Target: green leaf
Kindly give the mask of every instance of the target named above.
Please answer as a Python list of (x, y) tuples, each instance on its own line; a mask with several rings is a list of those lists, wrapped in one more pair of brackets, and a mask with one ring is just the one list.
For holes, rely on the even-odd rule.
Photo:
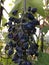
[(9, 6), (12, 6), (14, 4), (10, 3), (9, 2)]
[(8, 20), (4, 18), (4, 15), (2, 18), (2, 23), (3, 27), (4, 25), (7, 21)]

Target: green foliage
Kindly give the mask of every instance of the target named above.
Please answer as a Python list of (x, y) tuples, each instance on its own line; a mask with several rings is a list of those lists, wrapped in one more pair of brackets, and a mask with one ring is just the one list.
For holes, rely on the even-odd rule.
[(45, 26), (45, 28), (44, 26), (42, 31), (46, 33), (47, 33), (48, 29), (49, 31), (49, 26)]
[(49, 54), (44, 53), (40, 52), (39, 54), (38, 61), (36, 61), (35, 65), (49, 65), (49, 60), (48, 60), (49, 58)]
[[(10, 13), (10, 15), (13, 10), (19, 9), (20, 11), (22, 11), (23, 5), (22, 5), (22, 1), (19, 2), (18, 4), (15, 4), (14, 8), (12, 10)], [(21, 9), (21, 10), (20, 10)]]
[(0, 58), (0, 63), (4, 65), (18, 65), (14, 63), (13, 63), (11, 59), (10, 58), (6, 59), (7, 58), (3, 59), (5, 58)]
[(2, 30), (2, 27), (0, 27), (0, 30)]
[[(38, 11), (39, 14), (45, 17), (45, 13), (43, 9), (43, 5), (42, 0), (25, 0), (28, 2), (26, 4), (28, 5), (26, 5), (28, 9), (29, 6), (33, 7), (37, 7)], [(17, 4), (16, 4), (12, 10), (15, 9), (13, 10), (18, 9), (22, 9), (20, 8), (24, 7), (23, 1), (22, 0)], [(35, 4), (36, 4), (36, 5), (35, 6)]]
[(4, 25), (7, 21), (4, 17), (3, 15), (2, 19), (2, 23), (3, 27)]
[[(30, 0), (32, 1), (28, 1), (28, 6), (35, 7), (39, 10), (37, 11), (40, 15), (45, 16), (43, 8), (43, 5), (42, 0)], [(35, 6), (35, 4), (36, 4), (36, 5)]]
[(1, 0), (4, 2), (6, 0)]

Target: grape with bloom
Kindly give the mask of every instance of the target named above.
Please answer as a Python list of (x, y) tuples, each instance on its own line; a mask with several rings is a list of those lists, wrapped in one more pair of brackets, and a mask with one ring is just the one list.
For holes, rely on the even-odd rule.
[[(34, 55), (38, 56), (38, 44), (36, 43), (34, 42), (36, 41), (32, 42), (34, 40), (32, 36), (33, 36), (34, 33), (35, 35), (36, 29), (35, 27), (38, 25), (39, 25), (38, 19), (37, 21), (35, 18), (30, 12), (31, 11), (33, 13), (35, 13), (37, 9), (35, 8), (31, 10), (30, 6), (28, 9), (29, 12), (27, 13), (26, 13), (22, 15), (23, 17), (21, 19), (19, 18), (10, 17), (9, 20), (9, 22), (4, 25), (8, 25), (9, 26), (8, 31), (8, 37), (10, 41), (9, 40), (9, 44), (8, 42), (5, 48), (5, 51), (7, 51), (8, 56), (12, 56), (12, 61), (16, 63), (18, 63), (18, 65), (32, 65), (31, 61), (29, 61), (28, 56), (31, 55), (31, 56)], [(16, 10), (11, 13), (14, 15), (16, 15), (18, 11)], [(28, 21), (27, 23), (27, 19), (29, 19)], [(27, 16), (25, 16), (25, 15), (26, 15)], [(26, 20), (25, 18), (26, 17)], [(13, 25), (13, 23), (14, 23), (14, 24)], [(31, 40), (31, 38), (32, 38), (32, 39)]]

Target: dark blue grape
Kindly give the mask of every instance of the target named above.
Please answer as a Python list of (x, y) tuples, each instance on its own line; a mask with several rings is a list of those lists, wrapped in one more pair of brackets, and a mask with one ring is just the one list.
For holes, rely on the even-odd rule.
[(24, 23), (23, 28), (25, 30), (30, 31), (34, 29), (34, 26), (32, 22), (29, 22), (25, 24)]
[(12, 27), (9, 27), (8, 31), (11, 32), (12, 31)]
[(38, 44), (34, 43), (35, 44), (30, 44), (30, 48), (35, 49), (37, 50), (38, 48)]
[(9, 26), (12, 26), (12, 22), (10, 20), (8, 23)]
[(11, 40), (9, 43), (9, 47), (13, 47), (13, 42)]
[(33, 55), (34, 53), (35, 48), (34, 47), (32, 43), (29, 48), (26, 52), (26, 54)]
[(18, 12), (18, 10), (15, 10), (11, 13), (14, 15), (16, 15)]
[(22, 51), (22, 48), (17, 45), (16, 48), (17, 51)]
[(13, 44), (13, 47), (16, 47), (17, 43), (17, 42)]
[(29, 50), (26, 50), (26, 54), (29, 55), (33, 55), (34, 53), (35, 52), (31, 49), (27, 49)]
[(39, 26), (39, 21), (35, 19), (33, 19), (32, 22), (25, 23), (22, 27), (24, 27), (21, 29), (27, 30), (29, 33), (32, 29), (34, 33), (36, 29), (35, 28), (38, 24)]
[(20, 59), (19, 57), (16, 62), (17, 63), (20, 65), (20, 64), (22, 61), (21, 57)]
[(26, 61), (21, 64), (23, 65), (32, 65), (32, 63), (28, 61)]
[(21, 22), (20, 19), (15, 18), (14, 23), (20, 23)]
[(28, 61), (27, 60), (27, 65), (32, 65), (32, 63)]
[[(35, 34), (36, 30), (36, 28), (32, 28), (34, 29), (30, 31), (31, 34)], [(33, 42), (33, 39), (32, 40)]]
[(24, 42), (26, 43), (23, 43), (23, 47), (24, 49), (28, 49), (28, 42)]
[(18, 63), (21, 63), (23, 60), (24, 59), (18, 58)]
[(37, 50), (38, 52), (38, 46), (35, 42), (34, 44), (30, 44), (30, 46), (28, 50), (28, 54), (30, 50), (30, 52), (31, 55), (36, 54)]
[(22, 23), (25, 23), (27, 21), (24, 19), (22, 19)]
[(28, 19), (33, 20), (34, 18), (34, 16), (30, 13), (28, 13), (27, 16)]
[(23, 32), (18, 32), (18, 36), (20, 40), (23, 35)]
[(35, 57), (36, 55), (38, 58), (39, 54), (37, 50), (35, 53)]
[(21, 38), (20, 41), (22, 43), (26, 42), (24, 41), (26, 40)]
[(14, 63), (18, 62), (18, 58), (19, 58), (17, 54), (18, 53), (15, 53), (12, 59), (12, 61), (16, 62)]
[(31, 11), (31, 7), (28, 7), (28, 11), (30, 12)]
[(37, 8), (32, 8), (32, 10), (31, 10), (34, 15), (37, 11)]
[(10, 25), (8, 26), (12, 26), (12, 22), (10, 20), (9, 22), (4, 24), (5, 26)]
[(39, 25), (39, 21), (35, 19), (33, 19), (32, 22), (25, 23), (24, 26), (23, 24), (25, 31), (26, 29), (29, 30), (33, 30), (33, 27), (34, 29), (36, 25)]
[(12, 27), (12, 32), (15, 32), (16, 31), (15, 27)]
[(26, 42), (28, 41), (28, 36), (27, 35), (23, 35), (20, 40), (20, 42), (23, 42), (21, 43)]
[(13, 34), (11, 33), (9, 33), (8, 36), (9, 39), (12, 39), (13, 38)]
[(39, 25), (39, 21), (35, 19), (34, 20), (33, 18), (32, 25), (36, 26)]
[(5, 50), (9, 50), (9, 44), (7, 44), (6, 43)]
[(10, 17), (9, 19), (10, 21), (14, 21), (16, 19), (14, 17)]
[(17, 54), (18, 53), (15, 53), (13, 59), (12, 57), (12, 61), (14, 61), (15, 63), (19, 63), (24, 60), (20, 58), (19, 58)]
[(17, 51), (17, 55), (21, 58), (23, 55), (23, 51)]
[(14, 50), (10, 48), (8, 51), (8, 56), (12, 55), (14, 51), (12, 51)]
[(13, 40), (16, 41), (19, 39), (18, 36), (18, 34), (14, 34), (16, 35), (13, 35)]

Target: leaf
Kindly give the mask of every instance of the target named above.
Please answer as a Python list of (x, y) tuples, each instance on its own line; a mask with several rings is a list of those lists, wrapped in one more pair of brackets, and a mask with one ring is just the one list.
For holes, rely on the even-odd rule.
[(12, 6), (14, 4), (10, 3), (9, 2), (9, 6)]
[(4, 25), (7, 21), (8, 20), (4, 18), (4, 15), (2, 18), (2, 23), (3, 27)]

